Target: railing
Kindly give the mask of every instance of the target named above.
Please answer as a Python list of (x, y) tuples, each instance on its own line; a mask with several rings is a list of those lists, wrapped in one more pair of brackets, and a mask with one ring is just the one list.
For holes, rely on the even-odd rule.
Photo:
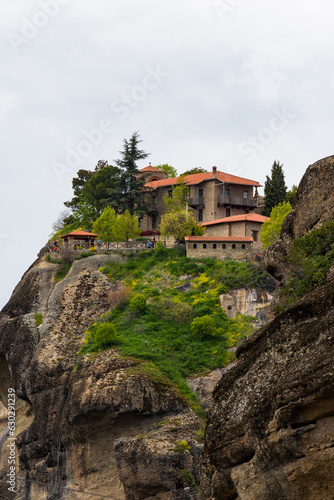
[(257, 198), (246, 198), (234, 196), (219, 195), (218, 198), (218, 206), (220, 206), (228, 204), (233, 205), (237, 205), (251, 207), (257, 207)]
[(196, 206), (200, 206), (204, 208), (205, 206), (205, 201), (204, 197), (193, 197), (189, 198), (189, 206), (196, 207)]

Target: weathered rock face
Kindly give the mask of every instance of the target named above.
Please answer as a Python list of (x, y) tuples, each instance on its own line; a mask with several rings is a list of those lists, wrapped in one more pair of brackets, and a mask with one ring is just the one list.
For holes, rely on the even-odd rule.
[[(242, 344), (237, 351), (238, 363), (224, 374), (214, 393), (215, 404), (212, 416), (208, 422), (201, 468), (201, 491), (203, 499), (228, 500), (277, 500), (293, 498), (307, 500), (332, 500), (334, 495), (334, 309), (333, 269), (329, 274), (327, 283), (315, 289), (302, 299), (289, 307), (272, 321), (264, 326)], [(267, 264), (277, 278), (284, 279), (284, 256), (288, 253), (293, 238), (302, 236), (313, 227), (331, 218), (334, 210), (334, 156), (310, 166), (299, 185), (295, 209), (288, 217), (282, 230), (280, 241), (267, 252)]]
[[(188, 408), (182, 397), (167, 383), (158, 382), (140, 369), (134, 360), (124, 358), (111, 349), (91, 358), (87, 355), (78, 359), (77, 352), (82, 344), (87, 327), (109, 309), (108, 295), (112, 286), (99, 269), (111, 256), (94, 256), (74, 262), (66, 278), (57, 283), (53, 282), (57, 265), (47, 262), (42, 255), (25, 275), (0, 315), (0, 393), (2, 401), (7, 405), (8, 388), (14, 388), (16, 393), (17, 477), (16, 487), (18, 500), (30, 500), (57, 499), (76, 500), (88, 498), (83, 491), (125, 499), (193, 499), (195, 493), (186, 480), (188, 474), (198, 479), (196, 460), (200, 447), (195, 438), (200, 424), (199, 420)], [(13, 499), (5, 480), (9, 469), (5, 446), (1, 450), (0, 499)], [(180, 422), (177, 433), (167, 432), (157, 423), (165, 418), (177, 417)], [(147, 475), (144, 488), (142, 475), (137, 481), (131, 473), (136, 468), (144, 471), (148, 462), (156, 474)], [(174, 451), (176, 440), (188, 440), (191, 446), (181, 455)], [(132, 442), (146, 448), (145, 453), (137, 455), (134, 463)], [(37, 328), (35, 317), (37, 313), (42, 315), (43, 324)], [(142, 440), (136, 439), (137, 435), (145, 435)], [(164, 465), (164, 471), (160, 470), (158, 464)], [(158, 480), (159, 473), (165, 476)], [(150, 439), (151, 446), (145, 444)], [(153, 429), (153, 442), (150, 433)]]
[(294, 204), (294, 209), (286, 218), (283, 224), (282, 231), (279, 239), (264, 252), (263, 257), (265, 268), (279, 281), (284, 280), (286, 271), (286, 257), (289, 253), (293, 239), (302, 237), (311, 229), (320, 226), (323, 222), (334, 219), (334, 192), (333, 188), (334, 170), (334, 156), (330, 156), (319, 161), (308, 167), (302, 179), (298, 188)]
[(229, 318), (234, 318), (238, 314), (254, 316), (256, 318), (257, 326), (260, 326), (266, 322), (266, 309), (270, 304), (272, 300), (272, 294), (265, 290), (259, 288), (247, 289), (241, 288), (243, 289), (236, 289), (220, 296), (220, 300), (221, 306), (225, 311)]

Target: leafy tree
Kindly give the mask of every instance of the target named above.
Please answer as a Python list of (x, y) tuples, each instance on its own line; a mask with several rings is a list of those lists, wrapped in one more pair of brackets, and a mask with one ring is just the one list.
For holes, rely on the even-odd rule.
[(128, 142), (125, 138), (123, 150), (120, 153), (122, 158), (120, 160), (116, 160), (116, 164), (122, 171), (120, 178), (120, 197), (119, 208), (120, 212), (129, 211), (132, 216), (135, 213), (142, 215), (148, 211), (145, 205), (146, 192), (143, 185), (146, 183), (145, 176), (141, 175), (140, 171), (136, 163), (138, 160), (145, 159), (149, 154), (139, 149), (139, 143), (142, 142), (139, 138), (138, 132), (134, 132)]
[(292, 210), (292, 205), (288, 202), (283, 202), (278, 205), (272, 209), (269, 220), (264, 222), (262, 225), (260, 238), (262, 243), (265, 248), (276, 241), (279, 237), (284, 219)]
[(140, 235), (141, 231), (138, 220), (137, 216), (131, 214), (129, 210), (126, 210), (124, 214), (119, 217), (115, 226), (114, 234), (117, 241), (127, 241), (131, 238), (134, 238)]
[(188, 188), (185, 183), (185, 178), (182, 174), (178, 179), (175, 188), (174, 186), (171, 198), (167, 193), (163, 199), (166, 207), (168, 211), (175, 210), (184, 210), (186, 206), (188, 197)]
[(90, 179), (93, 176), (94, 172), (87, 170), (81, 169), (77, 172), (77, 176), (72, 179), (72, 186), (74, 193), (74, 197), (69, 201), (64, 202), (65, 206), (75, 211), (78, 209), (79, 202), (81, 201), (82, 190), (86, 184)]
[(161, 219), (160, 229), (161, 235), (167, 237), (172, 236), (179, 242), (183, 241), (185, 236), (200, 232), (202, 234), (205, 232), (201, 226), (197, 226), (197, 224), (192, 214), (188, 214), (186, 210), (179, 209), (177, 210), (173, 210), (164, 214)]
[(283, 165), (275, 160), (273, 165), (271, 169), (271, 177), (267, 176), (266, 175), (266, 179), (264, 189), (265, 204), (263, 209), (262, 214), (266, 216), (270, 216), (271, 210), (280, 203), (284, 202), (286, 198), (287, 188), (285, 182), (283, 169)]
[(52, 235), (59, 232), (61, 230), (67, 225), (71, 224), (74, 222), (74, 218), (69, 209), (63, 209), (58, 216), (57, 220), (53, 223), (52, 228)]
[(83, 228), (87, 230), (91, 230), (94, 222), (100, 215), (97, 211), (95, 207), (84, 201), (80, 201), (78, 205), (78, 209), (76, 211), (74, 215), (75, 222), (77, 226)]
[(193, 168), (188, 170), (181, 175), (189, 175), (203, 173), (207, 172), (207, 170), (203, 168), (199, 167), (195, 167)]
[(120, 193), (121, 171), (118, 167), (107, 165), (100, 169), (91, 177), (82, 190), (81, 196), (81, 200), (92, 206), (96, 211), (98, 217), (106, 206), (110, 206), (117, 211), (120, 203)]
[(285, 201), (289, 202), (292, 206), (298, 189), (296, 185), (293, 185), (291, 189), (286, 193), (286, 199)]
[(172, 166), (168, 164), (163, 164), (155, 166), (167, 174), (167, 178), (170, 178), (177, 177), (177, 169)]
[(117, 223), (117, 216), (115, 210), (109, 206), (104, 209), (101, 215), (94, 223), (92, 228), (94, 232), (98, 234), (102, 241), (106, 242), (110, 242), (115, 241), (115, 230)]

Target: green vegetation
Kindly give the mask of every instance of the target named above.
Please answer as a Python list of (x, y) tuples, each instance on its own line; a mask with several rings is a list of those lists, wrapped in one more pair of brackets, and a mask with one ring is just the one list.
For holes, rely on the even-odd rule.
[(266, 175), (266, 179), (264, 189), (265, 205), (262, 214), (266, 216), (270, 216), (272, 209), (280, 203), (284, 202), (286, 200), (287, 188), (285, 182), (283, 169), (283, 165), (275, 160), (273, 165), (271, 169), (271, 177), (267, 176)]
[(301, 238), (297, 239), (293, 242), (293, 247), (288, 259), (290, 266), (289, 277), (286, 284), (283, 289), (282, 296), (283, 304), (286, 305), (290, 304), (302, 297), (316, 286), (323, 284), (325, 281), (329, 270), (333, 264), (334, 260), (334, 221), (328, 221), (321, 227), (313, 230)]
[(262, 243), (265, 248), (272, 244), (279, 238), (283, 222), (287, 215), (292, 211), (292, 205), (288, 202), (279, 203), (275, 208), (273, 208), (270, 214), (270, 220), (265, 221), (262, 226), (260, 238)]
[(35, 313), (35, 318), (36, 326), (38, 327), (42, 324), (43, 320), (43, 318), (41, 314), (37, 313), (36, 315)]
[(184, 481), (191, 487), (197, 489), (197, 485), (196, 484), (195, 479), (192, 473), (190, 473), (183, 469), (180, 469), (181, 474)]
[[(253, 331), (251, 323), (253, 318), (240, 316), (230, 320), (220, 306), (219, 294), (227, 292), (231, 287), (265, 285), (267, 277), (257, 266), (233, 261), (222, 262), (211, 259), (193, 260), (180, 255), (177, 248), (169, 249), (158, 246), (155, 250), (142, 252), (122, 263), (110, 261), (101, 269), (113, 283), (123, 283), (118, 291), (111, 292), (109, 298), (112, 310), (104, 315), (88, 329), (80, 355), (99, 351), (109, 347), (114, 347), (125, 356), (132, 357), (142, 361), (137, 370), (148, 372), (155, 379), (159, 372), (164, 379), (168, 378), (190, 402), (193, 408), (199, 410), (197, 398), (192, 392), (186, 382), (186, 378), (226, 365), (235, 355), (226, 349), (235, 345)], [(179, 290), (180, 285), (187, 289), (183, 292)]]
[(156, 165), (156, 169), (157, 168), (163, 171), (167, 174), (167, 178), (170, 178), (177, 177), (177, 172), (176, 168), (168, 164), (159, 164), (161, 165)]
[(175, 452), (179, 453), (183, 453), (186, 451), (191, 449), (191, 448), (188, 444), (186, 440), (180, 440), (182, 441), (177, 441), (174, 449), (172, 450)]
[(65, 258), (62, 259), (53, 257), (49, 254), (47, 254), (45, 258), (48, 261), (55, 264), (59, 264), (59, 267), (54, 278), (55, 282), (58, 282), (64, 278), (67, 274), (71, 268), (72, 264), (72, 263), (69, 259)]

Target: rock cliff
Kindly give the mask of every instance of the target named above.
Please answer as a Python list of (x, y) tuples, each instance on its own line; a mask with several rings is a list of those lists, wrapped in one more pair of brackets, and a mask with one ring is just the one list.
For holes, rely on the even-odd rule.
[[(34, 500), (53, 499), (79, 500), (89, 498), (85, 492), (104, 495), (111, 498), (136, 500), (145, 499), (170, 500), (195, 498), (195, 484), (198, 480), (198, 457), (202, 447), (195, 437), (201, 424), (179, 393), (165, 380), (157, 380), (141, 369), (136, 360), (124, 358), (112, 350), (78, 358), (77, 353), (82, 344), (87, 327), (111, 307), (107, 299), (112, 286), (99, 269), (111, 256), (98, 255), (75, 261), (68, 274), (62, 281), (55, 283), (54, 278), (59, 265), (46, 261), (43, 253), (25, 274), (9, 301), (0, 314), (0, 396), (7, 407), (8, 389), (14, 389), (16, 396), (16, 496), (8, 491), (7, 475), (9, 471), (6, 426), (5, 419), (1, 419), (2, 440), (0, 482), (0, 499)], [(186, 445), (178, 451), (179, 441), (185, 441)]]
[[(318, 287), (288, 308), (246, 340), (237, 350), (237, 363), (223, 375), (214, 392), (215, 405), (212, 415), (208, 422), (201, 468), (201, 495), (204, 500), (278, 500), (295, 498), (305, 500), (332, 500), (334, 496), (334, 355), (334, 290), (332, 269), (325, 284)], [(268, 249), (265, 257), (267, 266), (276, 279), (285, 280), (285, 257), (289, 252), (293, 239), (304, 235), (311, 229), (332, 218), (334, 209), (334, 157), (329, 157), (316, 163), (308, 168), (300, 184), (293, 212), (286, 218), (279, 241)]]

